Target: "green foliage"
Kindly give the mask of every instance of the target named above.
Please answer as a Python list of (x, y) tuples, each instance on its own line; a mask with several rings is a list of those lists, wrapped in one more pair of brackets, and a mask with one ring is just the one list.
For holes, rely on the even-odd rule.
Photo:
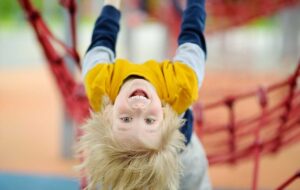
[[(19, 0), (1, 0), (0, 5), (0, 21), (3, 22), (10, 22), (14, 20), (19, 18), (22, 13), (23, 15), (21, 8), (20, 3), (19, 5)], [(37, 8), (41, 8), (43, 6), (43, 2), (45, 1), (39, 0), (32, 0), (32, 1)]]
[(272, 17), (263, 17), (258, 19), (257, 19), (249, 24), (249, 26), (253, 27), (254, 28), (263, 28), (269, 30), (273, 30), (276, 25), (276, 19), (275, 19)]
[(10, 17), (18, 11), (17, 9), (19, 8), (17, 3), (18, 3), (17, 1), (5, 0), (1, 0), (2, 2), (0, 4), (0, 12), (1, 16), (0, 18), (2, 19)]

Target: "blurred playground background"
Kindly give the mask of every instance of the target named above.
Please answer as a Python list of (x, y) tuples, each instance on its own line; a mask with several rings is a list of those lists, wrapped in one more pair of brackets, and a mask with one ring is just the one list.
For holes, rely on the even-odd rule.
[[(17, 1), (1, 0), (0, 7), (0, 190), (13, 189), (27, 189), (23, 187), (16, 188), (16, 183), (23, 184), (36, 181), (48, 181), (48, 189), (60, 189), (49, 184), (49, 180), (56, 184), (59, 179), (62, 184), (69, 180), (69, 186), (60, 186), (64, 189), (78, 189), (78, 174), (73, 167), (79, 162), (72, 157), (72, 144), (74, 132), (71, 127), (75, 125), (65, 111), (63, 99), (52, 74), (32, 28), (26, 20), (25, 15)], [(259, 85), (267, 86), (283, 80), (295, 72), (300, 56), (300, 1), (276, 1), (286, 2), (276, 8), (271, 9), (270, 0), (255, 0), (265, 6), (254, 5), (228, 15), (228, 20), (217, 21), (217, 17), (209, 17), (214, 12), (208, 12), (207, 41), (208, 52), (205, 81), (200, 91), (199, 103), (207, 104), (228, 96), (256, 89)], [(174, 32), (178, 26), (178, 22), (168, 3), (163, 3), (159, 1), (149, 1), (146, 7), (138, 8), (133, 5), (138, 1), (126, 0), (126, 3), (117, 50), (119, 57), (126, 57), (137, 62), (141, 62), (151, 58), (163, 59), (172, 56), (174, 49)], [(258, 185), (259, 189), (273, 189), (277, 187), (300, 169), (300, 145), (299, 141), (270, 154), (264, 155), (260, 159)], [(248, 158), (237, 161), (211, 165), (209, 169), (212, 182), (215, 189), (250, 189), (253, 179), (253, 158)], [(102, 0), (78, 0), (77, 32), (78, 36), (77, 47), (81, 58), (84, 54), (90, 40), (93, 23), (99, 13), (102, 4)], [(59, 5), (59, 1), (47, 0), (33, 0), (34, 5), (40, 10), (49, 27), (56, 36), (66, 42), (70, 40), (69, 19), (64, 9)], [(253, 102), (249, 101), (241, 105), (238, 114), (242, 116), (259, 111), (257, 107), (253, 106)], [(240, 16), (247, 11), (255, 12), (257, 7), (265, 7), (259, 11), (263, 14), (246, 17)], [(227, 113), (221, 112), (214, 115), (216, 121), (223, 121)], [(291, 185), (288, 189), (296, 190), (300, 189), (300, 179)], [(157, 15), (154, 10), (158, 6), (163, 7), (166, 14)], [(80, 72), (73, 66), (69, 67), (80, 82)], [(213, 2), (230, 2), (240, 4), (251, 2), (246, 0), (230, 1), (210, 1)], [(271, 97), (271, 101), (276, 101), (284, 91)], [(151, 44), (144, 48), (143, 43)], [(36, 187), (42, 187), (42, 184), (35, 184)], [(207, 6), (219, 5), (211, 3)]]

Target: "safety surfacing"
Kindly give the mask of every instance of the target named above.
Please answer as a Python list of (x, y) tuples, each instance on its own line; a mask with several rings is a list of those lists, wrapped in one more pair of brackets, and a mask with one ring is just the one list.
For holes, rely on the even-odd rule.
[(3, 190), (21, 190), (19, 189), (26, 190), (73, 190), (79, 190), (79, 180), (75, 178), (58, 176), (39, 175), (35, 174), (17, 173), (4, 172), (0, 172), (0, 189)]

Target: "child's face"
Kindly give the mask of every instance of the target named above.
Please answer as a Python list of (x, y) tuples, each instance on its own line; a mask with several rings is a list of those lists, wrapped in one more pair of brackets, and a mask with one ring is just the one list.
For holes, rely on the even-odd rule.
[(118, 141), (124, 144), (128, 144), (132, 146), (140, 147), (142, 142), (152, 147), (156, 147), (160, 144), (161, 134), (160, 124), (163, 118), (163, 114), (162, 105), (160, 100), (155, 89), (152, 84), (147, 81), (143, 79), (132, 79), (125, 82), (120, 90), (119, 94), (116, 98), (113, 108), (113, 130), (114, 134)]

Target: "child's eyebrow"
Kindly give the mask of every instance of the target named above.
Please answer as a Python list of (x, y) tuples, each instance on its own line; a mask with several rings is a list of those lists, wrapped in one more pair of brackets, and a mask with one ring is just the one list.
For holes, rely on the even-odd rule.
[(117, 128), (118, 131), (125, 132), (129, 130), (129, 128)]
[[(123, 126), (122, 125), (118, 125), (117, 128), (118, 131), (128, 131), (133, 128), (130, 125), (132, 125), (132, 124), (127, 124), (126, 127)], [(129, 126), (128, 126), (129, 125)]]
[(131, 110), (127, 108), (121, 108), (123, 109), (118, 109), (117, 112), (118, 117), (127, 116), (131, 116), (133, 114), (132, 110)]

